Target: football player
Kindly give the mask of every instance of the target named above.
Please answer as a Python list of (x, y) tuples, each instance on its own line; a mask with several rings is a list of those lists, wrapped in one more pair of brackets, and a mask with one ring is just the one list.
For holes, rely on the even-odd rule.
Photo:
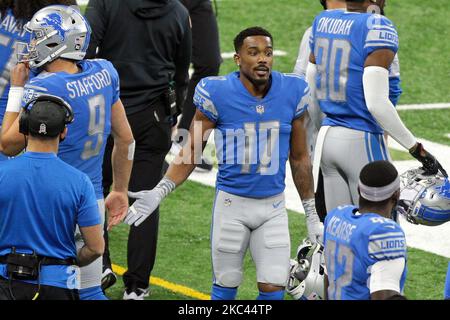
[[(25, 105), (31, 99), (42, 94), (49, 94), (60, 97), (72, 105), (76, 121), (68, 126), (68, 135), (60, 145), (58, 155), (61, 159), (87, 174), (93, 183), (98, 201), (100, 214), (103, 218), (105, 206), (108, 210), (110, 218), (110, 226), (119, 223), (127, 211), (128, 205), (127, 191), (134, 151), (134, 140), (125, 113), (124, 108), (119, 98), (119, 77), (111, 63), (105, 60), (83, 60), (89, 42), (90, 28), (83, 16), (74, 7), (62, 6), (48, 6), (37, 12), (25, 27), (31, 34), (31, 41), (27, 45), (20, 63), (13, 69), (11, 77), (12, 89), (9, 94), (8, 107), (2, 126), (2, 144), (5, 154), (15, 155), (27, 146), (23, 135), (19, 133), (19, 124), (18, 117), (21, 105)], [(89, 299), (106, 299), (100, 287), (102, 271), (102, 259), (100, 258), (91, 264), (81, 269), (81, 283), (80, 298), (84, 300)], [(114, 173), (114, 184), (108, 197), (103, 202), (102, 181), (102, 169), (103, 155), (107, 138), (111, 132), (115, 141), (112, 161)], [(26, 65), (42, 71), (24, 86), (28, 72)], [(82, 246), (82, 239), (78, 236), (78, 247)]]
[(217, 191), (214, 204), (211, 240), (213, 273), (212, 299), (234, 300), (243, 275), (243, 260), (248, 247), (256, 265), (259, 294), (258, 299), (282, 299), (289, 274), (290, 236), (283, 192), (285, 187), (285, 165), (289, 156), (293, 177), (305, 211), (309, 238), (314, 244), (320, 239), (324, 230), (315, 209), (311, 168), (303, 122), (304, 111), (309, 102), (309, 89), (304, 79), (296, 75), (287, 75), (272, 71), (273, 55), (272, 35), (267, 31), (256, 26), (242, 31), (235, 37), (234, 44), (236, 52), (234, 58), (239, 70), (225, 76), (203, 78), (197, 86), (194, 99), (197, 110), (190, 132), (190, 141), (170, 166), (165, 176), (153, 190), (128, 194), (136, 199), (125, 220), (129, 224), (140, 224), (159, 204), (167, 195), (188, 178), (201, 154), (196, 146), (203, 141), (203, 148), (212, 129), (216, 129), (215, 139), (219, 163), (219, 170), (216, 183)]
[(401, 226), (391, 219), (391, 215), (397, 204), (400, 194), (400, 180), (396, 169), (389, 161), (375, 161), (364, 166), (359, 177), (359, 208), (351, 205), (339, 207), (329, 212), (325, 220), (324, 247), (327, 276), (325, 282), (327, 296), (329, 300), (369, 300), (400, 299), (407, 273), (406, 264), (407, 257), (405, 236)]
[[(29, 42), (29, 35), (23, 27), (26, 22), (33, 16), (36, 11), (45, 6), (51, 4), (57, 4), (76, 5), (76, 0), (53, 0), (55, 1), (41, 0), (32, 1), (26, 0), (0, 0), (0, 18), (1, 22), (0, 27), (0, 125), (5, 112), (10, 85), (10, 74), (12, 67), (17, 63), (17, 58), (15, 50), (17, 42)], [(0, 161), (8, 159), (1, 152), (1, 145), (0, 147)]]
[(320, 162), (323, 175), (327, 210), (350, 203), (356, 204), (358, 199), (357, 185), (358, 181), (358, 173), (364, 165), (372, 161), (390, 159), (383, 136), (384, 130), (420, 161), (428, 174), (435, 174), (442, 168), (438, 161), (429, 153), (424, 148), (404, 125), (389, 99), (389, 68), (392, 64), (398, 49), (398, 36), (395, 27), (390, 20), (379, 14), (372, 14), (373, 10), (379, 10), (385, 6), (385, 0), (347, 0), (347, 11), (335, 10), (324, 11), (315, 18), (310, 39), (311, 54), (307, 70), (307, 77), (314, 97), (318, 99), (321, 111), (326, 114), (319, 133), (316, 148), (316, 160)]

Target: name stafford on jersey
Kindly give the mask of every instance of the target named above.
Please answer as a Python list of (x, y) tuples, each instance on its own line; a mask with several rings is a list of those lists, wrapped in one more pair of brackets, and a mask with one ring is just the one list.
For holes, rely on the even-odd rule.
[(106, 69), (102, 69), (101, 71), (74, 81), (68, 82), (66, 85), (70, 98), (74, 98), (79, 97), (86, 96), (95, 92), (95, 90), (99, 90), (103, 88), (107, 87), (111, 85), (111, 75)]

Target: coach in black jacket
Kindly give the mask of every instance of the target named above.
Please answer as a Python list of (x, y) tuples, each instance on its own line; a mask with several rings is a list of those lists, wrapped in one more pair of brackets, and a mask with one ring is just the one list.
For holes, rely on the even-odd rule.
[[(174, 110), (169, 108), (166, 97), (170, 86), (175, 89), (177, 106), (182, 106), (189, 78), (188, 70), (191, 59), (192, 39), (188, 11), (178, 0), (90, 0), (86, 10), (86, 17), (93, 29), (87, 58), (105, 58), (112, 62), (119, 73), (121, 96), (136, 143), (133, 169), (129, 187), (131, 191), (149, 190), (153, 188), (161, 178), (161, 172), (164, 159), (171, 146), (171, 128)], [(123, 298), (142, 300), (148, 291), (148, 280), (155, 261), (159, 215), (158, 211), (138, 227), (131, 227), (128, 240), (128, 269), (123, 278), (126, 289)], [(112, 182), (111, 171), (111, 154), (113, 141), (110, 137), (107, 143), (103, 171), (103, 183), (105, 196), (109, 191)], [(109, 257), (105, 256), (105, 268), (110, 267)], [(109, 284), (105, 282), (104, 289)]]

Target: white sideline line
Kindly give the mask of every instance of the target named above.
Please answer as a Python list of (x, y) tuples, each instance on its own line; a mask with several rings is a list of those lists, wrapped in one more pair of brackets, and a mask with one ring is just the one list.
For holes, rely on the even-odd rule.
[[(405, 232), (408, 246), (450, 258), (450, 226), (450, 222), (434, 227), (430, 227), (419, 225), (414, 225), (409, 223), (402, 219), (400, 222)], [(291, 210), (302, 213), (304, 212), (289, 169), (286, 169), (286, 187), (285, 191), (286, 207)], [(432, 154), (436, 156), (444, 167), (449, 171), (450, 167), (450, 146), (444, 145), (418, 138), (422, 142)], [(215, 181), (218, 170), (214, 169), (210, 172), (200, 172), (194, 171), (191, 175), (189, 179), (209, 186), (215, 187)], [(408, 161), (393, 161), (399, 173), (402, 173), (409, 169), (420, 165), (416, 160)], [(405, 150), (391, 138), (388, 143), (389, 147), (401, 150)], [(212, 139), (207, 143), (213, 143)]]
[(436, 103), (434, 104), (414, 104), (404, 105), (400, 105), (395, 108), (398, 110), (415, 110), (434, 109), (449, 109), (450, 107), (450, 103)]

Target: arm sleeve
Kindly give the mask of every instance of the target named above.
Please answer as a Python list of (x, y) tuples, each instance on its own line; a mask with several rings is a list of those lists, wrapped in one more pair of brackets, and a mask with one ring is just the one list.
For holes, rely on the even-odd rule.
[(298, 56), (295, 64), (293, 73), (298, 74), (296, 75), (306, 76), (306, 71), (309, 60), (310, 52), (309, 42), (311, 34), (311, 29), (313, 28), (309, 27), (305, 32), (302, 39), (300, 44)]
[(217, 122), (219, 116), (218, 111), (213, 101), (211, 91), (211, 82), (208, 78), (204, 78), (197, 84), (194, 95), (193, 100), (194, 104), (198, 110), (202, 112), (209, 120), (215, 123)]
[(107, 16), (107, 9), (105, 5), (104, 0), (90, 0), (88, 4), (85, 12), (85, 16), (92, 30), (90, 41), (86, 56), (87, 59), (95, 58), (97, 52), (97, 48), (100, 47), (105, 33), (108, 21)]
[(369, 285), (369, 289), (371, 294), (378, 291), (385, 290), (391, 290), (396, 292), (401, 293), (400, 283), (401, 279), (406, 263), (405, 258), (396, 258), (398, 259), (380, 261), (371, 266), (371, 273)]
[[(309, 46), (310, 52), (314, 53), (315, 45), (314, 41), (315, 39), (315, 31), (316, 19), (315, 19), (311, 28), (310, 33), (309, 42)], [(308, 56), (308, 60), (309, 62), (309, 58)]]
[(310, 88), (311, 102), (308, 109), (308, 112), (312, 121), (317, 129), (318, 131), (321, 127), (322, 119), (324, 118), (324, 114), (321, 112), (319, 104), (316, 98), (316, 82), (317, 68), (316, 64), (308, 62), (308, 66), (306, 72), (306, 79)]
[[(183, 34), (181, 41), (176, 51), (175, 61), (175, 74), (173, 79), (175, 83), (176, 95), (176, 100), (177, 106), (181, 107), (185, 99), (185, 95), (189, 80), (189, 68), (191, 60), (192, 50), (192, 35), (190, 23), (188, 14), (187, 13), (183, 26), (184, 27)], [(185, 11), (186, 9), (183, 7)]]
[(368, 110), (376, 120), (382, 128), (390, 134), (392, 138), (402, 145), (405, 148), (409, 150), (415, 145), (416, 139), (403, 123), (393, 105), (389, 99), (389, 87), (388, 70), (377, 66), (369, 66), (364, 69), (363, 82), (364, 94)]
[(389, 70), (389, 98), (393, 105), (396, 106), (400, 97), (403, 92), (402, 87), (401, 89), (400, 67), (398, 55), (397, 53), (394, 58), (393, 62)]
[(81, 227), (87, 227), (99, 224), (101, 223), (101, 220), (98, 206), (95, 194), (94, 188), (91, 182), (88, 177), (84, 175), (82, 181), (83, 185), (81, 193), (80, 200), (78, 211), (77, 224)]
[(364, 49), (366, 56), (370, 55), (374, 51), (382, 49), (389, 49), (396, 53), (397, 53), (399, 44), (399, 40), (398, 36), (397, 31), (394, 25), (390, 20), (383, 16), (376, 14), (370, 16), (367, 22), (368, 29), (364, 45)]

